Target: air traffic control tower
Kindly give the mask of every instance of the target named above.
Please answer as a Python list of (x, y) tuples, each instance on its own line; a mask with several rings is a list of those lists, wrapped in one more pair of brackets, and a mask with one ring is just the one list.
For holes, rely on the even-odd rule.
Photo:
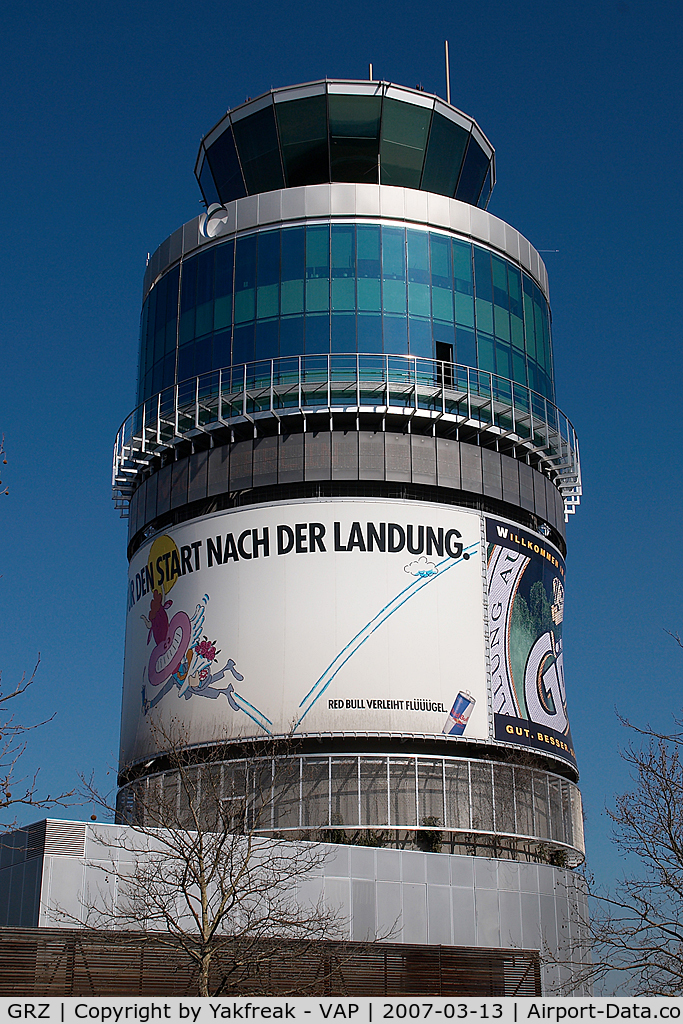
[[(486, 211), (495, 181), (494, 149), (475, 121), (435, 96), (383, 82), (326, 80), (268, 92), (230, 111), (201, 141), (195, 172), (207, 210), (172, 233), (149, 259), (144, 279), (137, 403), (116, 437), (113, 474), (115, 501), (129, 521), (129, 578), (118, 819), (131, 820), (140, 787), (174, 785), (159, 737), (173, 720), (181, 720), (197, 760), (220, 765), (228, 799), (239, 775), (241, 744), (263, 741), (265, 769), (272, 737), (291, 737), (289, 782), (276, 792), (268, 828), (285, 837), (333, 835), (354, 850), (374, 846), (385, 857), (418, 850), (444, 890), (433, 906), (389, 906), (388, 917), (426, 921), (423, 942), (538, 948), (539, 927), (551, 945), (571, 929), (566, 880), (584, 855), (581, 803), (565, 693), (562, 634), (565, 590), (565, 523), (580, 501), (579, 447), (571, 421), (556, 407), (547, 273), (539, 254), (518, 231)], [(376, 898), (376, 910), (394, 899), (388, 890)]]

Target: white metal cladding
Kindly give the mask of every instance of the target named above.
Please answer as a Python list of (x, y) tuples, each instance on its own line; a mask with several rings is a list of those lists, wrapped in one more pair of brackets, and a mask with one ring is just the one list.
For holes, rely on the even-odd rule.
[[(221, 206), (212, 205), (206, 213), (182, 226), (182, 254), (187, 255), (202, 246), (262, 227), (273, 227), (280, 224), (305, 222), (309, 220), (371, 220), (415, 224), (428, 229), (436, 229), (485, 246), (503, 255), (532, 276), (547, 299), (549, 295), (547, 270), (538, 253), (518, 231), (490, 213), (454, 199), (419, 190), (387, 185), (352, 183), (325, 183), (281, 190), (245, 197)], [(177, 232), (161, 243), (150, 259), (144, 276), (143, 299), (161, 274), (181, 257), (179, 252), (171, 254), (171, 240)]]
[(553, 403), (530, 389), (493, 374), (464, 366), (410, 356), (367, 355), (352, 353), (266, 360), (213, 371), (167, 389), (138, 406), (121, 425), (114, 446), (112, 480), (114, 502), (126, 517), (135, 478), (153, 457), (174, 446), (179, 439), (245, 422), (254, 424), (260, 418), (319, 413), (340, 413), (418, 416), (461, 425), (534, 455), (560, 491), (565, 505), (565, 518), (576, 511), (582, 492), (578, 439), (570, 421)]
[[(563, 849), (571, 866), (581, 863), (585, 852), (580, 791), (575, 784), (556, 774), (501, 762), (424, 755), (332, 754), (222, 762), (188, 768), (184, 785), (179, 785), (175, 772), (160, 773), (123, 787), (119, 792), (119, 816), (134, 814), (136, 788), (144, 787), (152, 799), (161, 799), (165, 784), (177, 795), (179, 814), (190, 787), (202, 800), (202, 773), (211, 772), (211, 795), (259, 808), (258, 831), (317, 829), (377, 829), (439, 831), (541, 844)], [(271, 764), (266, 774), (272, 781), (264, 791), (264, 765)]]

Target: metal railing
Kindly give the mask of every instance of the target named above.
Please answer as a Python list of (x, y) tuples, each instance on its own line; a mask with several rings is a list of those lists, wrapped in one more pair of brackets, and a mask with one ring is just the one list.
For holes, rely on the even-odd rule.
[(246, 423), (256, 424), (265, 417), (344, 413), (416, 416), (451, 422), (522, 450), (543, 465), (564, 498), (565, 518), (576, 511), (582, 492), (578, 438), (571, 422), (551, 401), (527, 387), (500, 376), (468, 366), (410, 356), (351, 353), (284, 357), (236, 365), (208, 372), (168, 388), (143, 402), (126, 418), (118, 432), (114, 446), (112, 483), (114, 500), (125, 516), (136, 476), (152, 459), (181, 441), (202, 433)]

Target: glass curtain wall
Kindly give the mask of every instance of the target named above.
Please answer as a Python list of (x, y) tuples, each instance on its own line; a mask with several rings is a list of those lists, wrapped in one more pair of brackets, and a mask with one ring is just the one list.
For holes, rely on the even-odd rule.
[(554, 399), (549, 306), (535, 282), (507, 260), (479, 246), (438, 233), (377, 224), (338, 224), (288, 228), (246, 235), (203, 250), (164, 275), (147, 296), (142, 313), (139, 378), (139, 402), (187, 378), (229, 365), (286, 356), (337, 353), (390, 353), (455, 362), (500, 375)]

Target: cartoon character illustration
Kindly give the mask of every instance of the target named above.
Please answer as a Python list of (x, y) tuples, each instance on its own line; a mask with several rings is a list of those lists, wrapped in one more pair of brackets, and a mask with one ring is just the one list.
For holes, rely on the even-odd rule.
[(241, 683), (245, 677), (237, 670), (234, 659), (229, 659), (223, 669), (217, 669), (216, 660), (220, 653), (215, 640), (210, 640), (203, 633), (207, 595), (191, 617), (184, 611), (177, 611), (170, 620), (167, 613), (173, 602), (165, 599), (163, 587), (160, 592), (155, 590), (151, 601), (149, 618), (141, 616), (149, 631), (147, 643), (153, 638), (156, 642), (146, 670), (150, 685), (159, 688), (150, 699), (147, 695), (146, 685), (142, 686), (142, 709), (145, 716), (173, 689), (177, 689), (177, 695), (187, 700), (196, 695), (215, 700), (223, 694), (232, 710), (243, 712), (268, 733), (273, 722), (235, 691), (231, 678)]
[(164, 600), (165, 596), (162, 585), (161, 592), (154, 590), (150, 608), (150, 618), (141, 616), (149, 630), (147, 644), (154, 637), (156, 644), (150, 656), (148, 668), (148, 677), (151, 685), (156, 686), (161, 685), (175, 673), (185, 655), (191, 639), (191, 622), (186, 612), (178, 610), (169, 621), (167, 613), (173, 602)]

